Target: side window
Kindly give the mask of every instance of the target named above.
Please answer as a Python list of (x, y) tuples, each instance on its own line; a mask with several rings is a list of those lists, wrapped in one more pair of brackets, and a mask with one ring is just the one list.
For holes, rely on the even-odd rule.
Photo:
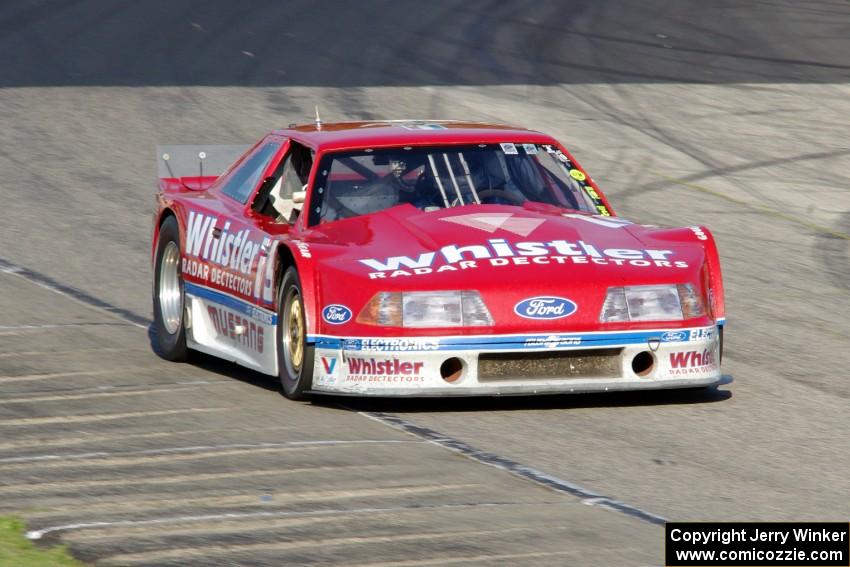
[(261, 176), (279, 147), (278, 143), (267, 143), (246, 159), (226, 182), (222, 188), (222, 192), (241, 203), (245, 203), (257, 185)]
[(280, 195), (282, 199), (292, 199), (293, 193), (302, 190), (303, 184), (301, 178), (298, 174), (292, 155), (287, 157), (282, 176), (283, 180)]
[(313, 160), (312, 150), (294, 141), (290, 141), (290, 148), (283, 160), (276, 166), (274, 171), (264, 181), (256, 195), (251, 208), (259, 214), (274, 218), (278, 222), (294, 222), (300, 212), (300, 203), (293, 202), (293, 193), (302, 191), (307, 183)]

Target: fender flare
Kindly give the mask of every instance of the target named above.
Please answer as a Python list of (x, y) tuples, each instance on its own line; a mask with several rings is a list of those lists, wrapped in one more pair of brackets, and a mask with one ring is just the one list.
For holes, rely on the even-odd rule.
[(280, 307), (277, 303), (278, 293), (285, 271), (291, 266), (296, 267), (301, 284), (308, 335), (316, 334), (320, 324), (320, 315), (321, 309), (318, 304), (320, 299), (319, 280), (315, 263), (311, 257), (307, 257), (303, 251), (291, 240), (286, 239), (274, 240), (268, 255), (274, 254), (274, 291), (273, 298), (275, 310), (279, 312)]

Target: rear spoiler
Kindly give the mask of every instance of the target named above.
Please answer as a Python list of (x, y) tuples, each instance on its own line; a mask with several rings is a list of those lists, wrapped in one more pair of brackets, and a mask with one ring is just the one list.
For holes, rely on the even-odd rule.
[(160, 188), (164, 190), (202, 190), (206, 189), (250, 148), (250, 145), (156, 145), (156, 154), (157, 172)]

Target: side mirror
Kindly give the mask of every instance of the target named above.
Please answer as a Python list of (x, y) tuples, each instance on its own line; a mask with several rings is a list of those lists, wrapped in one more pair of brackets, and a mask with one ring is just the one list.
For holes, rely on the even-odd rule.
[(303, 204), (306, 199), (306, 191), (294, 191), (292, 195), (292, 200), (294, 204)]

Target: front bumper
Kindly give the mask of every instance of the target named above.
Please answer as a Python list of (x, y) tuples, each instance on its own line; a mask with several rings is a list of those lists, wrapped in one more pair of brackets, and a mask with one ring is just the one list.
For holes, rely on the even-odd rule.
[(324, 336), (310, 337), (315, 347), (313, 392), (320, 393), (375, 396), (428, 397), (582, 393), (703, 387), (724, 383), (719, 362), (718, 326), (683, 329), (666, 329), (630, 332), (441, 337), (351, 338)]

